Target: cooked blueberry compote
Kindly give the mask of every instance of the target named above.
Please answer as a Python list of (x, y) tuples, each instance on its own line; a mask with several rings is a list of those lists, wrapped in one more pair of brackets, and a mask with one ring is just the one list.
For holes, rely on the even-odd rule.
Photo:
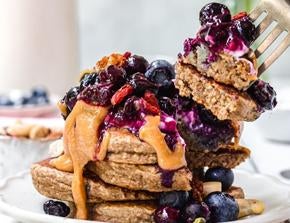
[[(185, 144), (178, 132), (176, 122), (173, 116), (175, 112), (174, 105), (169, 97), (176, 92), (174, 87), (173, 80), (175, 75), (173, 66), (168, 62), (164, 60), (155, 60), (150, 65), (145, 58), (137, 55), (132, 55), (128, 52), (123, 55), (119, 54), (113, 54), (98, 61), (95, 69), (83, 72), (79, 85), (70, 89), (59, 104), (64, 118), (66, 118), (72, 110), (78, 100), (81, 100), (90, 105), (97, 106), (102, 106), (108, 108), (108, 112), (99, 130), (100, 143), (104, 134), (109, 128), (124, 128), (139, 137), (139, 130), (145, 123), (146, 116), (160, 116), (160, 122), (159, 128), (169, 149), (173, 151), (178, 143), (184, 148)], [(170, 170), (163, 170), (161, 176), (161, 181), (164, 186), (171, 187), (174, 171)], [(160, 91), (164, 91), (161, 95)]]
[(219, 52), (224, 52), (234, 56), (238, 58), (244, 56), (249, 50), (250, 44), (256, 39), (257, 35), (257, 31), (252, 21), (249, 16), (245, 13), (233, 17), (233, 19), (231, 18), (231, 14), (229, 10), (225, 5), (217, 3), (210, 3), (204, 6), (200, 12), (200, 22), (202, 26), (197, 34), (195, 38), (190, 38), (184, 41), (184, 56), (189, 55), (191, 51), (203, 49), (203, 53), (207, 54), (206, 58), (204, 63), (209, 63), (217, 60)]
[(69, 215), (70, 211), (70, 209), (65, 203), (57, 201), (51, 200), (47, 200), (43, 205), (43, 209), (46, 214), (51, 215), (62, 217), (65, 217)]
[(218, 120), (210, 111), (206, 109), (201, 105), (188, 98), (178, 97), (177, 102), (177, 114), (176, 112), (177, 119), (181, 124), (180, 128), (181, 132), (190, 131), (191, 137), (196, 138), (201, 147), (212, 150), (216, 150), (220, 144), (228, 144), (232, 139), (235, 135), (235, 130), (230, 120)]

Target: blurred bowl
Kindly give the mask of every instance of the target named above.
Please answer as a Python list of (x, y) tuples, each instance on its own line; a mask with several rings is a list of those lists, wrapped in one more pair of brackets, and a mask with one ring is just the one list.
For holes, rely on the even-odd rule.
[(290, 142), (290, 89), (281, 89), (281, 90), (277, 92), (277, 99), (278, 103), (276, 107), (273, 111), (269, 112), (269, 111), (264, 113), (257, 121), (256, 123), (259, 128), (260, 131), (265, 138), (276, 141), (285, 142), (287, 143)]
[(27, 169), (29, 169), (32, 163), (40, 161), (46, 158), (48, 158), (49, 146), (54, 140), (43, 141), (39, 140), (34, 140), (4, 136), (0, 136), (0, 179), (10, 176), (14, 175), (20, 171)]
[[(57, 107), (56, 105), (60, 97), (56, 95), (50, 95), (49, 97), (48, 95), (49, 103), (37, 104), (28, 104), (24, 105), (20, 104), (10, 105), (0, 105), (0, 116), (13, 117), (45, 117), (54, 115), (57, 111)], [(28, 94), (28, 92), (27, 91), (15, 90), (11, 90), (8, 92), (0, 92), (1, 97), (2, 96), (6, 96), (11, 99), (15, 102), (19, 101), (22, 97)]]

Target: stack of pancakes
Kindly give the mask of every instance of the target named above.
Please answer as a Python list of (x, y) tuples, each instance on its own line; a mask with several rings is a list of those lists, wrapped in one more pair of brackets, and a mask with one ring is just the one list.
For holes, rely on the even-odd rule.
[[(108, 147), (107, 158), (103, 161), (90, 162), (87, 166), (85, 172), (85, 184), (89, 213), (89, 219), (94, 220), (113, 222), (152, 222), (152, 216), (157, 206), (156, 200), (161, 192), (176, 191), (191, 191), (192, 173), (185, 167), (173, 172), (162, 171), (157, 164), (157, 157), (154, 148), (139, 139), (134, 135), (125, 129), (110, 129), (111, 138)], [(49, 164), (49, 160), (34, 164), (31, 172), (34, 185), (38, 192), (47, 197), (63, 201), (74, 202), (71, 186), (73, 174), (55, 169)]]

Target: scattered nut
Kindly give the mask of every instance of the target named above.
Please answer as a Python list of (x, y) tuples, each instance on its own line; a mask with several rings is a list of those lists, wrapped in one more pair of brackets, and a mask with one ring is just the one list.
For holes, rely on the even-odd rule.
[(37, 139), (44, 138), (48, 136), (50, 132), (50, 129), (46, 127), (38, 125), (34, 125), (30, 130), (29, 134), (29, 138), (32, 139)]
[(236, 199), (237, 202), (239, 206), (239, 218), (240, 218), (251, 215), (258, 215), (263, 213), (265, 208), (265, 206), (263, 202), (255, 199)]
[(222, 190), (222, 186), (221, 182), (204, 182), (203, 185), (203, 196), (205, 197), (209, 194), (213, 192), (219, 191), (220, 193)]
[(245, 195), (243, 189), (241, 187), (237, 187), (233, 186), (231, 187), (225, 192), (232, 196), (236, 199), (244, 199), (245, 197)]
[(30, 130), (32, 129), (33, 125), (29, 124), (17, 123), (16, 124), (9, 126), (6, 131), (9, 135), (17, 137), (29, 137)]

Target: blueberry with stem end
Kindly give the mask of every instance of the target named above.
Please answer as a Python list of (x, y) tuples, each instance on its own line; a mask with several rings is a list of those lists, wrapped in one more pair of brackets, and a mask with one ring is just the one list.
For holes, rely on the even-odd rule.
[(234, 175), (232, 170), (227, 168), (221, 167), (214, 167), (216, 168), (211, 168), (207, 170), (204, 177), (204, 181), (208, 182), (217, 181), (222, 183), (222, 190), (224, 191), (228, 190), (231, 186), (234, 180)]

